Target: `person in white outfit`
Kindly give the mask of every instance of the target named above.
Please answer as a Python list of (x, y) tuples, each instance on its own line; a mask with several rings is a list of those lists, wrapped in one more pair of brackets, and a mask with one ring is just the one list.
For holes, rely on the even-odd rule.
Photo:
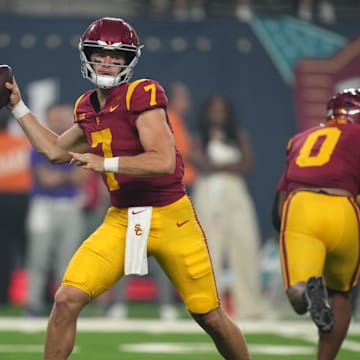
[[(195, 183), (193, 191), (193, 198), (194, 204), (207, 235), (208, 244), (216, 277), (223, 296), (225, 292), (225, 287), (230, 289), (233, 309), (235, 318), (254, 317), (261, 316), (265, 308), (262, 296), (259, 255), (260, 239), (256, 211), (244, 177), (249, 174), (253, 168), (254, 162), (251, 146), (245, 130), (240, 127), (235, 116), (232, 105), (228, 99), (221, 95), (215, 95), (208, 98), (203, 104), (198, 121), (198, 133), (194, 142), (193, 161), (197, 165), (200, 175)], [(225, 282), (224, 270), (228, 268), (230, 276), (229, 280)]]

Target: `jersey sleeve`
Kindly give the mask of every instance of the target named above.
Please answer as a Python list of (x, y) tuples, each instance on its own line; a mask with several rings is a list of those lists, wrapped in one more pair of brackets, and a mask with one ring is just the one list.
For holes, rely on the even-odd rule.
[(286, 176), (285, 172), (284, 172), (281, 177), (278, 183), (277, 187), (277, 191), (286, 191), (287, 185)]
[[(286, 191), (287, 186), (286, 171), (286, 167), (285, 170), (283, 172), (277, 185), (277, 191)], [(288, 141), (286, 151), (286, 161), (290, 152), (293, 142), (293, 138), (292, 138)], [(287, 168), (287, 163), (286, 166)]]
[(73, 113), (74, 119), (74, 123), (78, 123), (85, 119), (85, 114), (82, 110), (82, 106), (81, 102), (85, 95), (86, 94), (82, 94), (76, 101), (74, 106)]
[(293, 142), (294, 139), (292, 138), (288, 141), (286, 150), (286, 154), (287, 156), (290, 152)]
[(157, 82), (153, 80), (147, 79), (142, 79), (134, 82), (130, 84), (126, 96), (126, 102), (127, 110), (132, 113), (139, 114), (145, 111), (157, 108), (166, 108), (168, 100), (164, 90), (162, 86)]

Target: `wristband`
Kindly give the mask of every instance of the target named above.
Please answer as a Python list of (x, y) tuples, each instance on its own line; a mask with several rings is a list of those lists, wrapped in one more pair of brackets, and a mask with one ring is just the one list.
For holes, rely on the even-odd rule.
[(11, 110), (12, 115), (18, 120), (19, 119), (29, 113), (30, 113), (30, 109), (26, 106), (22, 100), (20, 100)]
[(104, 171), (106, 172), (110, 172), (117, 173), (118, 171), (119, 161), (119, 157), (112, 157), (110, 158), (104, 158)]

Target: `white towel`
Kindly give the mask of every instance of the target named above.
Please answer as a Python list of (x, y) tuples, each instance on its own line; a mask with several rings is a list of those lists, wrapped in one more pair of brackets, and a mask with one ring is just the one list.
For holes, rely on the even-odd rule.
[(124, 271), (125, 275), (146, 275), (148, 272), (147, 249), (147, 243), (150, 230), (152, 213), (152, 207), (130, 207), (128, 210), (128, 224), (126, 238), (125, 252)]

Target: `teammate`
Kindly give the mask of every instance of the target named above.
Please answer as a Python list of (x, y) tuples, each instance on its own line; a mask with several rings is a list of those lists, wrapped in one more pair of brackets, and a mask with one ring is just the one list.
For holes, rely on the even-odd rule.
[(40, 124), (23, 102), (16, 82), (6, 84), (11, 93), (9, 107), (35, 148), (53, 163), (71, 162), (100, 173), (110, 193), (111, 205), (102, 224), (81, 246), (70, 261), (61, 286), (55, 295), (54, 304), (48, 323), (45, 348), (45, 360), (67, 359), (72, 351), (75, 339), (77, 318), (82, 308), (90, 301), (111, 287), (126, 273), (146, 274), (147, 256), (154, 256), (177, 289), (191, 315), (212, 338), (220, 354), (227, 359), (250, 359), (242, 332), (231, 320), (220, 305), (205, 238), (183, 185), (183, 164), (180, 153), (176, 149), (166, 112), (167, 98), (162, 88), (156, 81), (145, 79), (129, 82), (141, 54), (141, 46), (136, 32), (128, 23), (118, 18), (101, 18), (90, 24), (81, 37), (79, 45), (82, 74), (94, 84), (96, 88), (85, 93), (76, 101), (74, 110), (75, 124), (66, 132), (58, 136)]
[(280, 247), (284, 286), (293, 309), (300, 315), (309, 311), (314, 322), (319, 329), (318, 360), (329, 360), (335, 358), (347, 333), (351, 317), (351, 305), (349, 292), (358, 282), (360, 241), (359, 210), (354, 199), (360, 190), (360, 89), (346, 89), (336, 94), (327, 104), (327, 118), (326, 123), (295, 135), (289, 142), (287, 150), (287, 165), (278, 187), (278, 215), (281, 214)]

